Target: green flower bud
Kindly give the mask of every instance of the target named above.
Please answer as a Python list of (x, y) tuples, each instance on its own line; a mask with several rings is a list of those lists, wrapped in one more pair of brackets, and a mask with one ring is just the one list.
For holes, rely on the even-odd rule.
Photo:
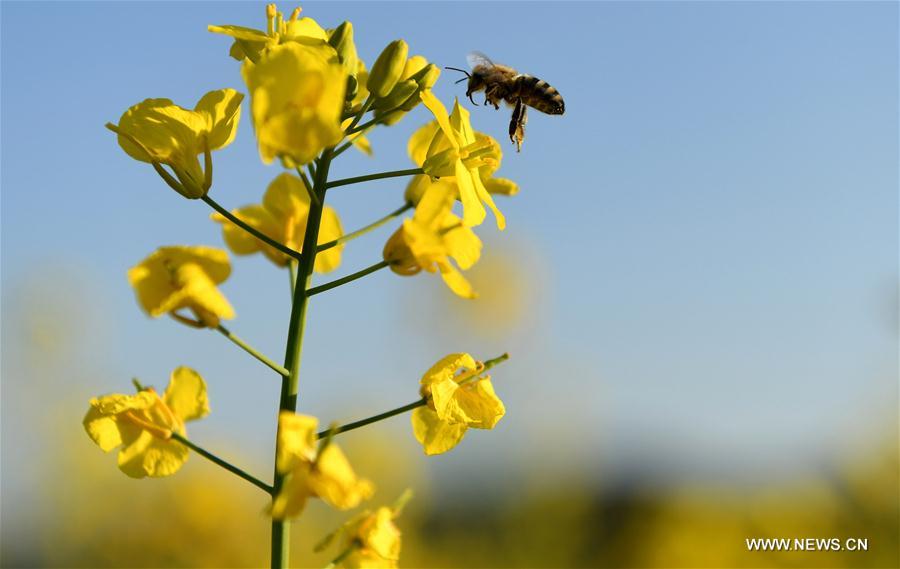
[(403, 39), (393, 41), (383, 50), (370, 70), (367, 85), (369, 91), (375, 98), (384, 98), (390, 93), (400, 78), (405, 65), (408, 51), (408, 46)]
[(404, 103), (398, 107), (404, 111), (409, 112), (420, 103), (419, 93), (429, 89), (435, 84), (440, 74), (440, 69), (432, 63), (428, 65), (409, 78), (417, 82), (418, 88)]
[(352, 22), (346, 21), (330, 32), (328, 43), (335, 49), (342, 64), (349, 75), (355, 77), (359, 68), (357, 51), (354, 42)]
[(407, 101), (412, 94), (416, 92), (418, 88), (417, 82), (411, 79), (407, 79), (396, 83), (394, 87), (386, 97), (376, 100), (373, 107), (377, 110), (388, 111), (396, 108)]

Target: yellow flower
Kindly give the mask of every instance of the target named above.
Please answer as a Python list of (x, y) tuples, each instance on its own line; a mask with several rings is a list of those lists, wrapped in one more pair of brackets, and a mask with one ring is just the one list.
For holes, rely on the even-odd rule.
[(454, 196), (452, 184), (442, 179), (435, 182), (430, 182), (411, 219), (405, 219), (402, 225), (389, 239), (384, 248), (383, 257), (390, 265), (393, 272), (405, 276), (411, 276), (423, 270), (440, 273), (444, 281), (453, 292), (464, 298), (473, 298), (477, 296), (468, 282), (452, 263), (451, 258), (463, 270), (470, 268), (479, 259), (482, 245), (480, 240), (470, 228), (464, 226), (461, 220), (451, 212)]
[(83, 421), (84, 426), (91, 439), (106, 453), (118, 447), (122, 447), (118, 455), (118, 467), (129, 476), (135, 478), (168, 476), (177, 472), (188, 458), (189, 449), (171, 438), (173, 433), (185, 436), (185, 422), (205, 417), (209, 412), (209, 408), (205, 382), (197, 372), (187, 367), (179, 367), (172, 372), (169, 385), (161, 398), (153, 388), (140, 390), (136, 395), (114, 394), (91, 399), (89, 409)]
[(128, 278), (142, 307), (150, 316), (155, 318), (167, 313), (173, 314), (181, 321), (191, 322), (175, 313), (181, 309), (189, 309), (196, 317), (198, 326), (217, 327), (220, 319), (230, 319), (234, 317), (234, 311), (228, 301), (216, 286), (226, 280), (231, 271), (227, 252), (215, 248), (199, 246), (168, 246), (161, 247), (139, 264), (129, 270)]
[[(310, 199), (302, 180), (288, 173), (282, 173), (271, 182), (263, 197), (262, 203), (246, 206), (233, 211), (234, 215), (264, 234), (296, 251), (302, 250), (310, 203)], [(278, 266), (287, 266), (290, 260), (288, 256), (257, 239), (232, 223), (217, 212), (210, 217), (223, 225), (223, 237), (228, 247), (235, 255), (246, 255), (261, 252)], [(333, 208), (324, 206), (317, 244), (321, 244), (337, 239), (343, 235), (340, 219)], [(343, 245), (338, 245), (317, 254), (314, 268), (317, 272), (326, 273), (334, 270), (340, 265)]]
[(280, 492), (273, 499), (270, 514), (277, 519), (293, 518), (301, 514), (309, 497), (318, 497), (333, 507), (343, 510), (355, 507), (363, 500), (369, 498), (374, 490), (372, 483), (355, 475), (346, 457), (337, 445), (328, 441), (317, 449), (316, 431), (318, 423), (316, 418), (285, 411), (280, 414), (279, 421), (276, 466), (279, 473), (286, 476)]
[(247, 59), (241, 69), (251, 97), (251, 113), (258, 140), (259, 151), (263, 162), (269, 163), (278, 156), (290, 167), (310, 162), (325, 148), (336, 144), (342, 139), (341, 116), (343, 111), (347, 74), (329, 45), (313, 46), (295, 42), (290, 42), (272, 47), (263, 53), (256, 64)]
[(205, 196), (211, 184), (211, 160), (207, 157), (207, 168), (205, 173), (197, 156), (222, 148), (231, 143), (235, 136), (240, 116), (240, 104), (244, 96), (231, 88), (209, 92), (202, 97), (192, 111), (176, 105), (169, 99), (147, 99), (129, 108), (121, 117), (118, 125), (106, 125), (118, 135), (118, 143), (127, 154), (137, 160), (153, 164), (165, 178), (168, 174), (159, 165), (170, 166), (177, 179), (170, 182), (171, 187), (188, 198), (195, 199)]
[(413, 494), (408, 489), (392, 507), (382, 506), (374, 512), (367, 510), (355, 516), (326, 538), (315, 547), (315, 551), (323, 551), (338, 535), (343, 535), (342, 551), (350, 553), (344, 555), (337, 566), (349, 569), (374, 568), (397, 568), (401, 547), (401, 533), (394, 522)]
[(497, 166), (498, 160), (490, 154), (497, 152), (498, 145), (493, 145), (485, 138), (478, 138), (471, 126), (468, 111), (461, 107), (458, 100), (455, 101), (453, 112), (450, 116), (441, 102), (429, 91), (424, 91), (419, 95), (425, 105), (435, 117), (439, 127), (429, 144), (422, 166), (425, 173), (433, 177), (454, 177), (464, 209), (463, 222), (469, 227), (481, 224), (486, 215), (483, 202), (493, 211), (499, 229), (505, 229), (505, 218), (495, 205), (491, 196), (483, 184), (480, 169), (485, 166), (489, 168)]
[(492, 429), (505, 413), (504, 405), (495, 393), (489, 376), (478, 378), (485, 366), (464, 352), (446, 356), (425, 373), (420, 381), (422, 397), (428, 397), (428, 405), (414, 409), (411, 420), (415, 437), (423, 446), (425, 453), (431, 455), (444, 453), (456, 446), (463, 438), (468, 428)]
[[(489, 149), (485, 156), (489, 159), (478, 170), (481, 181), (489, 194), (512, 196), (517, 194), (519, 190), (518, 185), (511, 180), (504, 178), (495, 178), (494, 174), (502, 161), (502, 150), (500, 144), (492, 137), (484, 133), (475, 131), (476, 140), (486, 145)], [(408, 154), (412, 161), (420, 167), (425, 163), (430, 146), (440, 128), (436, 120), (427, 123), (415, 131), (408, 141)], [(428, 176), (420, 175), (412, 178), (407, 186), (406, 195), (406, 200), (414, 204), (418, 203), (425, 185), (422, 179)], [(449, 143), (443, 139), (438, 150), (449, 148)], [(443, 180), (453, 181), (455, 178), (450, 177)]]
[(234, 38), (230, 53), (232, 57), (240, 61), (246, 58), (256, 63), (264, 51), (271, 47), (287, 42), (303, 43), (309, 45), (320, 46), (328, 41), (327, 33), (315, 20), (306, 17), (298, 18), (301, 11), (299, 7), (294, 9), (288, 20), (284, 20), (283, 14), (278, 12), (275, 4), (268, 4), (266, 8), (267, 24), (267, 31), (232, 25), (208, 25), (208, 31), (225, 35)]

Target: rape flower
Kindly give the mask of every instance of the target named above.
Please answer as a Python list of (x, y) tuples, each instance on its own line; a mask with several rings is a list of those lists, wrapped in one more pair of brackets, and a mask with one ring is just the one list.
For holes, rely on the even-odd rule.
[(126, 475), (135, 478), (168, 476), (177, 472), (188, 458), (189, 449), (172, 438), (173, 433), (185, 436), (185, 422), (205, 417), (209, 412), (206, 384), (198, 372), (186, 367), (178, 367), (172, 372), (169, 384), (161, 398), (153, 388), (141, 389), (136, 395), (114, 394), (91, 399), (89, 409), (83, 421), (87, 434), (106, 453), (118, 447), (122, 447), (118, 455), (118, 466)]
[(436, 82), (440, 74), (440, 69), (420, 55), (416, 55), (407, 59), (399, 80), (387, 96), (376, 100), (373, 106), (375, 110), (375, 117), (381, 124), (392, 125), (398, 122), (421, 102), (420, 93), (430, 89)]
[[(257, 230), (296, 251), (302, 250), (310, 204), (310, 198), (302, 180), (288, 173), (282, 173), (271, 182), (263, 197), (262, 203), (246, 206), (232, 211), (234, 215)], [(212, 213), (211, 219), (222, 224), (223, 237), (227, 246), (235, 255), (246, 255), (261, 252), (277, 266), (287, 266), (292, 258), (257, 239), (232, 223), (219, 213)], [(343, 234), (339, 217), (333, 208), (325, 205), (322, 215), (317, 245), (340, 238)], [(343, 245), (339, 245), (316, 254), (314, 270), (320, 273), (326, 273), (334, 270), (340, 265)]]
[(384, 248), (383, 257), (390, 265), (391, 271), (404, 276), (411, 276), (423, 270), (433, 273), (440, 272), (442, 279), (453, 292), (464, 298), (474, 298), (478, 296), (450, 259), (454, 260), (460, 269), (466, 270), (476, 263), (480, 256), (482, 243), (471, 229), (463, 225), (462, 221), (451, 212), (454, 197), (452, 184), (442, 179), (432, 183), (424, 193), (411, 219), (405, 219), (402, 225), (389, 239)]
[(357, 478), (346, 457), (336, 444), (327, 439), (318, 449), (316, 431), (318, 423), (316, 418), (285, 411), (279, 417), (276, 467), (279, 473), (286, 476), (280, 491), (273, 499), (270, 512), (273, 518), (282, 519), (298, 516), (303, 510), (309, 497), (318, 497), (333, 507), (343, 510), (355, 507), (363, 500), (369, 498), (375, 489), (369, 480)]
[(269, 48), (261, 55), (257, 64), (247, 59), (242, 68), (243, 77), (248, 87), (251, 101), (251, 114), (257, 137), (260, 155), (264, 163), (269, 163), (276, 157), (280, 157), (288, 167), (309, 163), (325, 148), (337, 144), (343, 137), (341, 122), (347, 78), (346, 70), (339, 63), (332, 47), (325, 43), (314, 47), (293, 41)]
[(338, 535), (343, 535), (343, 553), (337, 562), (337, 566), (349, 569), (374, 568), (397, 568), (401, 546), (401, 533), (394, 522), (413, 494), (408, 489), (395, 503), (392, 507), (382, 506), (374, 512), (367, 510), (354, 517), (328, 536), (315, 547), (315, 551), (323, 551)]
[(456, 446), (462, 439), (469, 427), (484, 429), (492, 429), (505, 413), (504, 405), (495, 393), (489, 376), (478, 378), (485, 365), (477, 362), (467, 352), (447, 355), (429, 369), (421, 379), (421, 395), (428, 398), (428, 404), (413, 411), (411, 420), (415, 437), (423, 447), (426, 454), (431, 455), (444, 453)]
[(298, 18), (302, 10), (298, 7), (294, 9), (288, 20), (285, 20), (282, 13), (278, 11), (275, 4), (266, 5), (267, 31), (232, 25), (208, 25), (208, 31), (229, 36), (234, 39), (230, 52), (231, 57), (240, 61), (247, 59), (255, 63), (266, 49), (287, 42), (296, 42), (316, 46), (320, 46), (328, 40), (327, 32), (312, 18)]
[[(129, 282), (134, 289), (138, 300), (143, 309), (153, 318), (169, 313), (181, 321), (199, 326), (218, 327), (220, 319), (230, 319), (234, 317), (233, 309), (225, 297), (216, 286), (226, 280), (231, 271), (227, 253), (221, 249), (199, 246), (169, 246), (160, 248), (128, 271)], [(178, 310), (187, 308), (198, 318), (196, 322), (177, 314)]]
[(477, 138), (470, 122), (468, 111), (461, 107), (458, 100), (455, 101), (453, 112), (450, 116), (441, 102), (428, 90), (419, 94), (422, 101), (435, 117), (439, 127), (429, 145), (422, 166), (425, 173), (433, 177), (454, 177), (464, 209), (463, 218), (465, 225), (470, 227), (481, 224), (486, 215), (483, 202), (493, 211), (499, 229), (505, 229), (505, 219), (483, 184), (480, 169), (484, 167), (496, 167), (499, 161), (490, 154), (495, 154), (500, 145), (492, 145), (487, 138)]
[[(207, 194), (212, 182), (210, 151), (224, 148), (234, 140), (240, 116), (240, 104), (244, 96), (231, 88), (206, 93), (192, 111), (176, 105), (169, 99), (147, 99), (129, 108), (121, 117), (118, 125), (106, 125), (118, 135), (118, 143), (126, 153), (134, 159), (152, 164), (171, 187), (187, 198), (198, 199)], [(201, 167), (198, 157), (205, 153), (206, 171)], [(175, 174), (175, 179), (159, 165), (169, 166)]]

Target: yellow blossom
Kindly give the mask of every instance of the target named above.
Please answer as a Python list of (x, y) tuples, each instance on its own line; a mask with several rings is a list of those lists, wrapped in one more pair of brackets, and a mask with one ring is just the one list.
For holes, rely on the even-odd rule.
[(482, 180), (482, 168), (496, 168), (499, 162), (496, 155), (500, 145), (492, 144), (488, 137), (477, 137), (471, 126), (468, 113), (456, 99), (452, 115), (448, 115), (444, 105), (429, 91), (423, 91), (420, 95), (422, 101), (435, 117), (438, 126), (430, 142), (421, 165), (425, 173), (433, 177), (453, 177), (457, 186), (460, 200), (464, 209), (463, 221), (469, 227), (481, 224), (486, 215), (484, 203), (493, 211), (499, 229), (505, 229), (505, 218), (497, 208)]
[(370, 497), (374, 490), (372, 483), (355, 475), (346, 457), (336, 444), (327, 441), (317, 449), (316, 440), (317, 418), (284, 411), (279, 418), (276, 468), (285, 478), (280, 491), (273, 499), (270, 514), (277, 519), (293, 518), (301, 514), (309, 497), (318, 497), (333, 507), (344, 510), (357, 506), (361, 501)]
[(397, 568), (401, 547), (401, 533), (394, 521), (401, 513), (405, 505), (413, 495), (408, 488), (392, 507), (382, 506), (374, 512), (366, 510), (350, 519), (316, 546), (315, 551), (323, 551), (338, 535), (343, 535), (342, 554), (336, 566), (348, 569), (377, 568)]
[(205, 417), (209, 412), (206, 385), (202, 377), (195, 371), (186, 367), (179, 367), (172, 372), (169, 384), (161, 398), (153, 388), (140, 390), (136, 395), (114, 394), (91, 399), (90, 407), (82, 423), (90, 437), (105, 453), (122, 446), (118, 456), (118, 467), (129, 476), (135, 478), (168, 476), (177, 472), (188, 458), (188, 448), (171, 438), (173, 433), (185, 436), (185, 422)]
[(270, 48), (261, 55), (257, 64), (246, 59), (241, 71), (248, 88), (251, 101), (251, 114), (257, 137), (260, 155), (264, 163), (269, 163), (278, 156), (290, 167), (310, 162), (325, 148), (336, 144), (342, 139), (341, 116), (343, 112), (347, 73), (338, 61), (333, 48), (326, 43), (319, 46), (310, 46), (302, 43), (288, 42)]
[[(174, 189), (186, 197), (196, 199), (205, 196), (211, 184), (211, 161), (204, 172), (197, 155), (226, 147), (234, 140), (240, 116), (240, 104), (244, 96), (231, 88), (206, 93), (192, 110), (185, 109), (164, 98), (145, 100), (129, 108), (121, 117), (118, 125), (106, 125), (118, 134), (118, 143), (128, 155), (137, 160), (153, 164), (158, 168), (162, 165), (169, 166), (178, 178), (169, 183)], [(163, 170), (160, 175), (169, 175)]]
[(216, 286), (226, 280), (231, 271), (227, 252), (220, 249), (200, 246), (166, 246), (159, 249), (128, 271), (128, 278), (143, 309), (152, 317), (158, 317), (169, 312), (177, 316), (176, 312), (181, 309), (189, 309), (197, 318), (197, 325), (215, 327), (219, 325), (219, 319), (230, 319), (234, 317), (233, 309), (225, 297)]
[[(273, 239), (296, 251), (302, 250), (310, 204), (310, 198), (302, 180), (288, 173), (282, 173), (271, 182), (263, 197), (262, 203), (242, 207), (231, 212), (238, 218)], [(228, 247), (235, 255), (246, 255), (261, 252), (277, 266), (287, 266), (291, 258), (285, 254), (264, 243), (229, 221), (222, 215), (215, 213), (210, 217), (223, 225), (223, 237)], [(335, 209), (325, 205), (322, 215), (317, 244), (321, 244), (337, 239), (343, 235), (341, 223)], [(343, 245), (338, 245), (317, 254), (314, 268), (317, 272), (326, 273), (334, 270), (340, 265)]]
[(489, 376), (479, 377), (485, 365), (476, 361), (467, 353), (458, 353), (446, 356), (425, 373), (420, 381), (422, 397), (428, 397), (428, 404), (413, 411), (411, 420), (415, 437), (423, 446), (425, 453), (430, 455), (444, 453), (456, 446), (462, 439), (469, 427), (484, 429), (492, 429), (505, 413), (504, 405), (495, 393)]
[(462, 221), (450, 211), (455, 200), (451, 183), (442, 179), (434, 182), (430, 182), (411, 219), (405, 219), (402, 225), (386, 243), (382, 257), (389, 263), (393, 272), (405, 276), (411, 276), (423, 270), (440, 273), (444, 281), (453, 292), (464, 298), (473, 298), (477, 296), (468, 282), (454, 265), (451, 259), (464, 271), (469, 268), (479, 260), (482, 243), (471, 229), (463, 225)]
[(229, 36), (234, 39), (230, 52), (231, 56), (240, 61), (246, 58), (254, 62), (258, 61), (264, 50), (286, 42), (295, 42), (315, 46), (320, 46), (327, 42), (328, 38), (325, 30), (312, 18), (298, 18), (301, 11), (299, 7), (294, 9), (288, 20), (285, 20), (282, 13), (278, 11), (275, 4), (266, 5), (267, 27), (266, 31), (234, 25), (208, 25), (208, 31)]

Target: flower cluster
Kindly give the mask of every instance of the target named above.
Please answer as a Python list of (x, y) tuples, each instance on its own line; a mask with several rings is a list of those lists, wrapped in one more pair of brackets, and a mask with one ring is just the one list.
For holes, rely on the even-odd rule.
[[(209, 246), (162, 246), (128, 271), (128, 279), (143, 310), (153, 318), (166, 315), (187, 326), (216, 331), (275, 372), (281, 381), (274, 481), (270, 485), (188, 440), (184, 424), (209, 414), (206, 382), (188, 367), (177, 367), (163, 395), (138, 383), (136, 395), (113, 394), (92, 399), (83, 424), (89, 436), (106, 452), (120, 447), (119, 468), (131, 477), (165, 477), (178, 471), (193, 450), (268, 493), (274, 528), (284, 528), (284, 521), (301, 515), (312, 497), (340, 511), (355, 508), (374, 494), (374, 484), (358, 475), (334, 439), (340, 434), (410, 410), (413, 434), (428, 455), (444, 453), (458, 445), (469, 428), (492, 429), (506, 412), (486, 372), (508, 356), (482, 362), (465, 353), (453, 353), (438, 361), (421, 378), (418, 400), (387, 412), (319, 432), (317, 418), (297, 413), (300, 354), (307, 309), (312, 297), (385, 268), (401, 276), (437, 272), (451, 292), (468, 299), (478, 295), (462, 273), (480, 260), (483, 241), (474, 233), (491, 209), (499, 230), (507, 224), (493, 197), (518, 193), (515, 182), (494, 176), (503, 158), (497, 140), (473, 129), (468, 111), (455, 101), (450, 114), (432, 91), (441, 71), (421, 55), (411, 54), (404, 39), (389, 42), (368, 69), (355, 44), (353, 24), (344, 21), (330, 30), (295, 9), (287, 18), (269, 4), (264, 30), (231, 25), (209, 25), (209, 31), (231, 37), (230, 56), (239, 61), (259, 156), (264, 164), (278, 163), (282, 168), (264, 190), (234, 210), (220, 206), (213, 197), (213, 153), (235, 140), (244, 95), (230, 88), (208, 92), (190, 111), (166, 99), (147, 99), (127, 109), (117, 124), (108, 124), (127, 156), (150, 164), (167, 185), (186, 198), (201, 200), (214, 209), (210, 219), (220, 225), (225, 246), (237, 256), (261, 253), (278, 268), (288, 269), (291, 285), (290, 321), (282, 366), (222, 326), (236, 314), (220, 288), (232, 271), (227, 251)], [(352, 146), (370, 155), (374, 148), (365, 135), (375, 128), (395, 125), (422, 103), (434, 118), (413, 132), (406, 148), (415, 168), (337, 179), (329, 178), (337, 157)], [(349, 567), (396, 567), (400, 552), (400, 531), (394, 523), (406, 498), (394, 505), (360, 513), (331, 535), (343, 535), (343, 549), (334, 564)], [(338, 212), (325, 203), (327, 191), (341, 186), (409, 175), (400, 208), (358, 230), (345, 234)], [(413, 211), (389, 237), (376, 264), (319, 286), (310, 286), (314, 275), (339, 270), (346, 244), (409, 211)], [(287, 566), (288, 542), (284, 531), (273, 531), (273, 566)]]

